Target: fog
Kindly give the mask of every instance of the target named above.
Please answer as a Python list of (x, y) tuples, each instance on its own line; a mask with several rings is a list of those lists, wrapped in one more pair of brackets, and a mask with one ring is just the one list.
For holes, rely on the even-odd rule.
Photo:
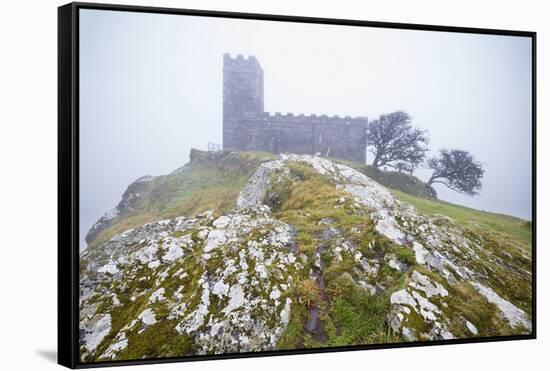
[[(403, 109), (413, 117), (413, 125), (429, 131), (432, 155), (440, 148), (459, 148), (471, 151), (484, 166), (483, 188), (478, 196), (467, 197), (435, 184), (440, 199), (471, 207), (531, 219), (531, 42), (529, 38), (290, 23), (92, 10), (80, 10), (80, 240), (83, 247), (85, 234), (98, 218), (118, 203), (127, 186), (140, 176), (166, 174), (186, 163), (191, 148), (207, 149), (207, 142), (222, 143), (222, 66), (224, 53), (255, 55), (264, 69), (265, 89), (265, 110), (271, 112), (363, 116), (373, 119), (381, 114)], [(429, 177), (429, 170), (419, 170), (414, 174), (425, 180)], [(373, 159), (368, 153), (367, 162)]]

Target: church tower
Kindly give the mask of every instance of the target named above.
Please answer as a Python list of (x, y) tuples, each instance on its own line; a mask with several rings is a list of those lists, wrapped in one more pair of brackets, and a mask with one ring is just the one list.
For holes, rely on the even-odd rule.
[(224, 54), (223, 65), (223, 150), (247, 150), (247, 139), (245, 131), (244, 122), (245, 118), (251, 119), (259, 117), (264, 111), (264, 81), (263, 70), (254, 55), (246, 58), (239, 54), (236, 58), (231, 58), (230, 54)]

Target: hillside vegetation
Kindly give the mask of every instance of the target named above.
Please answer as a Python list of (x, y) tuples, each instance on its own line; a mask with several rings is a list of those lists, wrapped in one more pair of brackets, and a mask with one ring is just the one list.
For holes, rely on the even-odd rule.
[(233, 208), (240, 190), (261, 162), (274, 158), (272, 154), (257, 152), (204, 152), (192, 149), (190, 155), (190, 162), (168, 175), (155, 177), (149, 176), (142, 177), (129, 185), (118, 205), (97, 221), (85, 237), (89, 246), (96, 246), (107, 241), (113, 236), (129, 229), (134, 228), (149, 222), (180, 216), (192, 216), (210, 209), (214, 209), (223, 212)]
[(474, 209), (454, 204), (440, 200), (427, 199), (411, 195), (398, 189), (391, 190), (397, 198), (414, 206), (421, 212), (430, 215), (441, 214), (452, 218), (457, 222), (473, 231), (480, 230), (490, 231), (501, 236), (503, 240), (511, 239), (511, 242), (515, 242), (530, 248), (532, 239), (532, 226), (530, 222), (519, 218), (502, 214), (487, 212)]
[(86, 362), (284, 349), (311, 348), (525, 334), (531, 333), (532, 273), (530, 225), (518, 219), (479, 211), (390, 189), (358, 170), (338, 162), (312, 156), (222, 152), (208, 153), (193, 151), (190, 163), (168, 176), (138, 180), (129, 187), (115, 211), (99, 222), (95, 236), (81, 256), (80, 311), (81, 359)]
[(419, 197), (431, 199), (437, 199), (437, 194), (434, 188), (428, 185), (414, 175), (410, 175), (402, 172), (394, 171), (387, 171), (368, 165), (345, 161), (339, 161), (357, 170), (366, 175), (371, 179), (386, 187), (399, 190), (404, 193)]

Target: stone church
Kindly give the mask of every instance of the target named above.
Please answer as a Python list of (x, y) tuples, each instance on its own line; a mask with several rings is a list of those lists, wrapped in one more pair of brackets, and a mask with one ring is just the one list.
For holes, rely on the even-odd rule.
[(262, 151), (274, 153), (316, 154), (322, 156), (343, 159), (361, 163), (366, 162), (366, 135), (367, 117), (346, 117), (318, 115), (268, 113), (264, 111), (264, 72), (257, 59), (253, 55), (246, 58), (239, 54), (235, 59), (225, 53), (223, 67), (223, 150)]

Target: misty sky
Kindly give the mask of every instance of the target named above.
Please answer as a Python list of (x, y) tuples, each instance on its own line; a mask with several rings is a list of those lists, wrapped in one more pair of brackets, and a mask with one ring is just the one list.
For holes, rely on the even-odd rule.
[[(458, 148), (471, 151), (484, 166), (486, 171), (480, 196), (464, 196), (435, 184), (440, 199), (472, 207), (530, 219), (532, 198), (531, 189), (531, 42), (529, 38), (499, 36), (244, 20), (93, 10), (80, 10), (80, 243), (92, 224), (104, 213), (115, 206), (128, 185), (140, 176), (166, 174), (186, 163), (191, 148), (206, 149), (208, 142), (222, 143), (222, 69), (224, 53), (255, 55), (264, 69), (265, 89), (265, 110), (271, 112), (363, 116), (373, 119), (384, 113), (405, 109), (413, 118), (413, 124), (429, 131), (432, 154), (441, 148)], [(425, 180), (429, 177), (429, 170), (419, 170), (415, 174)]]

